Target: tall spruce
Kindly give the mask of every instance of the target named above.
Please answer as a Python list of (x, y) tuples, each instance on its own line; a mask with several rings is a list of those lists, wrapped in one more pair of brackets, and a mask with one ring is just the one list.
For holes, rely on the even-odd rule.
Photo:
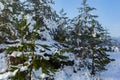
[(109, 58), (106, 52), (107, 51), (108, 51), (106, 47), (106, 46), (110, 46), (106, 44), (110, 42), (109, 39), (110, 41), (110, 39), (107, 32), (96, 19), (98, 17), (95, 15), (93, 15), (91, 11), (95, 10), (95, 8), (91, 8), (86, 2), (88, 1), (84, 0), (83, 0), (83, 3), (81, 4), (84, 6), (79, 9), (79, 15), (73, 19), (73, 22), (72, 22), (75, 27), (73, 31), (70, 33), (72, 34), (71, 38), (74, 51), (75, 54), (77, 58), (80, 58), (77, 60), (80, 60), (79, 64), (80, 64), (79, 66), (85, 67), (89, 69), (91, 74), (94, 75), (98, 72), (105, 69), (105, 66), (113, 60)]
[[(68, 58), (65, 56), (63, 56), (59, 50), (58, 48), (56, 52), (55, 52), (50, 48), (56, 48), (56, 46), (50, 46), (47, 44), (40, 43), (47, 41), (46, 37), (49, 37), (44, 35), (48, 32), (49, 32), (49, 25), (46, 24), (47, 19), (48, 20), (52, 20), (52, 10), (49, 4), (52, 3), (48, 0), (35, 0), (37, 1), (31, 0), (27, 0), (23, 2), (22, 0), (13, 0), (13, 2), (8, 5), (7, 4), (4, 0), (5, 6), (10, 6), (11, 12), (10, 13), (11, 18), (8, 19), (12, 25), (11, 27), (12, 27), (15, 29), (17, 38), (19, 41), (17, 44), (6, 48), (7, 50), (8, 55), (9, 59), (9, 66), (6, 72), (11, 72), (15, 73), (14, 75), (10, 77), (10, 79), (15, 80), (24, 80), (41, 79), (40, 75), (36, 76), (36, 71), (42, 72), (39, 74), (43, 74), (47, 75), (43, 78), (46, 79), (53, 79), (53, 75), (57, 70), (57, 69), (61, 68), (62, 64), (67, 64), (67, 62), (65, 60)], [(30, 17), (28, 21), (27, 17)], [(6, 18), (8, 18), (7, 16)], [(8, 1), (9, 3), (9, 0)]]
[[(60, 52), (60, 53), (64, 55), (64, 53), (66, 53), (67, 51), (67, 53), (71, 51), (69, 48), (69, 42), (71, 42), (67, 39), (69, 39), (69, 33), (68, 28), (69, 30), (69, 24), (70, 20), (66, 15), (68, 14), (64, 12), (64, 9), (61, 9), (59, 14), (54, 15), (54, 21), (56, 21), (57, 25), (57, 27), (51, 30), (50, 33), (51, 34), (53, 39), (58, 42), (57, 43), (56, 45), (57, 45)], [(61, 69), (65, 68), (63, 67), (66, 66), (73, 66), (74, 65), (74, 61), (70, 59), (66, 59), (66, 61), (62, 61), (62, 68)], [(67, 57), (70, 58), (69, 54), (68, 53)]]
[[(59, 42), (59, 43), (64, 45), (65, 42), (67, 37), (67, 29), (69, 20), (67, 16), (66, 18), (66, 14), (68, 14), (64, 12), (64, 10), (63, 8), (60, 12), (60, 15), (55, 14), (57, 15), (56, 18), (57, 28), (51, 30), (51, 34), (53, 35), (53, 39)], [(55, 16), (55, 15), (54, 14), (54, 16)]]
[(2, 44), (3, 43), (7, 44), (10, 43), (10, 40), (15, 40), (17, 38), (15, 32), (15, 30), (12, 24), (11, 25), (12, 15), (12, 11), (11, 6), (12, 2), (9, 0), (3, 1), (5, 0), (1, 0), (0, 2), (3, 6), (2, 5), (3, 9), (1, 10), (0, 17), (0, 34), (1, 32), (0, 39), (0, 43)]

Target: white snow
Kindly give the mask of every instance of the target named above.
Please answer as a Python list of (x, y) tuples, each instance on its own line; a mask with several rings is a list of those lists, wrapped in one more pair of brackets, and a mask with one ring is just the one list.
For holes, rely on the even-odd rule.
[(0, 2), (0, 11), (4, 9), (4, 5)]
[(112, 49), (114, 52), (120, 52), (119, 48), (117, 46), (113, 46)]
[(115, 59), (116, 60), (112, 62), (108, 65), (106, 67), (108, 70), (101, 73), (101, 75), (102, 79), (107, 80), (120, 80), (120, 52), (118, 53), (109, 53), (111, 58)]
[(79, 71), (76, 73), (73, 72), (73, 67), (68, 66), (66, 67), (62, 70), (60, 70), (60, 71), (56, 73), (55, 78), (55, 80), (94, 80), (95, 78), (94, 79), (91, 77), (89, 72), (87, 71)]
[(84, 70), (79, 71), (76, 73), (73, 72), (73, 68), (69, 66), (70, 67), (66, 67), (62, 70), (61, 70), (55, 74), (55, 80), (120, 80), (120, 52), (116, 53), (118, 52), (114, 53), (110, 52), (111, 53), (107, 53), (111, 56), (109, 57), (116, 60), (112, 62), (107, 65), (106, 67), (108, 70), (102, 72), (96, 76), (94, 77), (90, 76), (90, 74), (88, 70), (86, 69), (82, 69)]
[(5, 58), (5, 53), (0, 53), (0, 73), (4, 72), (6, 70), (7, 66), (6, 57)]
[(20, 69), (20, 71), (24, 71), (28, 69), (28, 67), (26, 66), (22, 66)]
[(14, 51), (15, 52), (11, 52), (13, 53), (9, 56), (18, 57), (23, 54), (22, 53), (22, 52)]
[(43, 79), (46, 77), (46, 74), (43, 73), (39, 76)]
[(15, 72), (7, 72), (3, 74), (0, 74), (0, 80), (9, 80), (7, 78), (14, 76), (17, 72), (18, 70), (13, 71)]
[(55, 23), (55, 21), (48, 19), (47, 20), (44, 16), (44, 21), (45, 23), (49, 29), (53, 29), (57, 28), (58, 25)]
[(94, 37), (96, 37), (96, 33), (95, 33), (91, 35)]
[[(73, 67), (67, 66), (62, 70), (60, 70), (56, 73), (54, 77), (55, 77), (55, 80), (94, 80), (92, 79), (97, 80), (101, 80), (99, 79), (106, 80), (120, 80), (120, 52), (113, 52), (115, 53), (111, 52), (107, 53), (110, 54), (110, 58), (112, 58), (116, 60), (112, 62), (105, 67), (109, 70), (104, 71), (100, 73), (100, 76), (97, 76), (92, 78), (90, 75), (89, 71), (86, 69), (82, 69), (84, 70), (79, 71), (76, 73), (73, 72)], [(5, 59), (5, 53), (0, 53), (0, 65), (1, 63), (0, 68), (0, 73), (5, 71), (7, 67)], [(3, 74), (0, 74), (0, 80), (7, 80), (7, 78), (12, 76), (16, 74), (15, 73), (18, 71), (16, 69), (16, 71), (12, 73), (13, 72), (7, 72)], [(39, 77), (44, 78), (45, 76), (43, 73), (42, 75), (40, 70), (36, 73), (36, 72), (35, 70), (35, 74), (37, 74)], [(25, 67), (21, 67), (21, 71), (23, 71), (27, 69), (27, 66), (23, 66)], [(18, 54), (20, 53), (13, 52), (12, 55), (13, 56), (19, 56)], [(53, 44), (53, 42), (47, 42), (47, 43), (49, 46)], [(56, 51), (56, 48), (51, 48), (52, 52)], [(39, 42), (43, 44), (44, 44), (46, 43), (42, 41), (38, 41), (39, 44)], [(71, 56), (71, 60), (74, 58), (72, 54)], [(3, 45), (2, 45), (0, 47), (4, 47), (2, 46), (6, 47)], [(64, 54), (67, 55), (67, 52)]]

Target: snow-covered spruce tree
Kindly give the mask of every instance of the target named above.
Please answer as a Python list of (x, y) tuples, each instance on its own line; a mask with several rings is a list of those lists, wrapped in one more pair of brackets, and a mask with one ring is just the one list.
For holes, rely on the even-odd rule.
[[(68, 38), (69, 40), (69, 35), (68, 37), (69, 34), (68, 29), (69, 25), (68, 25), (70, 21), (71, 20), (67, 17), (66, 16), (66, 12), (65, 14), (64, 9), (61, 10), (59, 16), (58, 14), (54, 15), (55, 20), (54, 18), (55, 22), (56, 20), (57, 26), (57, 27), (51, 30), (50, 33), (51, 34), (53, 39), (58, 42), (57, 43), (56, 45), (59, 46), (60, 51), (62, 54), (70, 52), (72, 51), (69, 49), (69, 43), (68, 45), (69, 41)], [(74, 65), (74, 61), (70, 59), (70, 57), (68, 53), (67, 56), (69, 59), (68, 59), (65, 61), (63, 61), (62, 66), (61, 70), (62, 69), (64, 69), (64, 66), (67, 66), (65, 65), (69, 66), (73, 66)]]
[[(51, 10), (53, 9), (49, 6), (51, 5), (45, 5), (48, 4), (53, 3), (51, 4), (55, 3), (51, 0), (42, 0), (39, 2), (39, 0), (35, 1), (30, 0), (32, 1), (30, 2), (36, 4), (36, 6), (33, 6), (35, 10), (35, 15), (33, 19), (37, 19), (35, 18), (39, 16), (40, 18), (37, 20), (44, 23), (44, 24), (39, 23), (41, 24), (39, 24), (41, 27), (38, 29), (42, 32), (47, 32), (43, 34), (39, 34), (41, 35), (37, 37), (42, 40), (48, 40), (49, 38), (51, 41), (52, 37), (51, 40), (49, 37), (49, 35), (45, 35), (45, 36), (43, 35), (47, 33), (48, 34), (52, 33), (50, 32), (53, 30), (57, 30), (57, 26), (59, 26), (56, 24), (60, 23), (57, 21), (61, 21), (57, 19), (60, 19), (59, 16), (58, 17), (54, 10)], [(62, 48), (61, 45), (60, 46), (58, 42), (60, 41), (54, 39), (55, 41), (56, 42), (51, 44), (54, 44), (52, 46), (56, 47), (59, 52), (59, 55), (57, 56), (61, 57), (61, 59), (67, 58), (61, 55), (63, 54), (61, 51)], [(67, 65), (71, 64), (71, 60), (70, 63), (67, 64), (67, 61), (64, 61), (64, 60), (59, 63), (61, 64)], [(41, 28), (43, 27), (41, 26), (45, 26), (45, 28)], [(61, 66), (59, 64), (55, 66)], [(48, 39), (44, 38), (47, 36)], [(52, 34), (50, 35), (54, 36), (54, 34)], [(45, 55), (50, 55), (48, 53)], [(40, 5), (37, 4), (39, 3)], [(43, 15), (45, 16), (40, 16)], [(62, 12), (61, 13), (62, 15)], [(39, 15), (40, 14), (42, 15)]]
[(4, 1), (6, 0), (0, 0), (1, 6), (0, 13), (1, 11), (0, 16), (0, 43), (3, 44), (1, 43), (7, 44), (11, 44), (13, 43), (9, 41), (11, 40), (15, 40), (16, 38), (15, 30), (12, 25), (11, 22), (12, 17), (11, 14), (12, 14), (10, 5), (11, 3), (11, 1), (9, 0)]
[(78, 65), (80, 68), (85, 67), (89, 69), (91, 74), (94, 75), (95, 75), (97, 71), (98, 72), (105, 69), (105, 66), (111, 61), (113, 60), (111, 59), (110, 59), (106, 53), (107, 49), (107, 48), (105, 47), (109, 45), (104, 45), (110, 42), (108, 41), (110, 40), (108, 35), (105, 29), (101, 26), (97, 20), (96, 21), (97, 16), (92, 14), (91, 11), (92, 11), (96, 8), (91, 8), (86, 2), (86, 0), (83, 0), (83, 4), (82, 2), (83, 7), (82, 7), (78, 10), (80, 11), (78, 16), (74, 18), (72, 24), (73, 22), (74, 28), (72, 32), (71, 30), (71, 39), (72, 49), (74, 49), (74, 52), (79, 61), (79, 65)]
[[(13, 80), (25, 80), (38, 79), (38, 80), (44, 77), (44, 79), (53, 79), (53, 73), (63, 65), (61, 64), (67, 63), (65, 60), (68, 58), (62, 55), (58, 48), (58, 46), (54, 45), (57, 43), (53, 40), (52, 40), (50, 35), (49, 34), (49, 29), (56, 26), (54, 22), (52, 20), (52, 10), (50, 10), (50, 7), (48, 4), (49, 3), (45, 0), (38, 0), (37, 2), (30, 0), (23, 2), (19, 0), (13, 2), (14, 6), (10, 5), (13, 13), (12, 15), (11, 13), (12, 19), (10, 17), (10, 20), (13, 26), (17, 32), (16, 34), (19, 41), (19, 43), (10, 47), (7, 48), (7, 52), (9, 56), (9, 68), (5, 71), (12, 73), (7, 77)], [(17, 7), (16, 8), (16, 10), (14, 10), (15, 8), (13, 6)], [(46, 9), (47, 6), (49, 9)], [(16, 5), (16, 2), (18, 4)], [(18, 6), (17, 5), (21, 5), (19, 6)], [(24, 13), (24, 17), (23, 15)], [(29, 16), (29, 20), (28, 18)]]
[(57, 15), (56, 18), (57, 28), (51, 30), (51, 34), (53, 35), (53, 39), (57, 41), (61, 44), (63, 43), (63, 46), (65, 42), (67, 37), (67, 28), (69, 20), (67, 16), (66, 18), (66, 13), (65, 13), (63, 8), (60, 12), (60, 15), (55, 14)]
[[(11, 4), (12, 6), (12, 1), (10, 0), (0, 0), (0, 43), (1, 48), (0, 46), (0, 54), (3, 55), (1, 54), (5, 55), (2, 59), (3, 60), (7, 60), (7, 56), (6, 55), (8, 55), (4, 52), (6, 47), (6, 46), (10, 46), (14, 44), (17, 44), (18, 43), (16, 33), (16, 31), (11, 22), (13, 18), (13, 14)], [(0, 70), (0, 74), (1, 73), (5, 72), (6, 69), (3, 70), (5, 71)], [(7, 68), (7, 63), (4, 63), (6, 66)], [(6, 68), (4, 66), (1, 68)], [(5, 45), (3, 46), (1, 46), (1, 45)]]
[[(37, 34), (39, 33), (36, 33), (38, 29), (38, 25), (35, 25), (34, 31), (33, 29), (31, 36), (32, 34), (31, 38), (33, 39), (29, 39), (32, 41), (25, 41), (25, 37), (27, 32), (24, 30), (31, 24), (27, 23), (27, 20), (23, 18), (22, 18), (22, 20), (18, 21), (15, 22), (15, 24), (18, 29), (20, 33), (20, 36), (21, 42), (19, 46), (11, 47), (10, 46), (7, 50), (8, 52), (12, 52), (12, 54), (10, 54), (9, 59), (10, 57), (9, 61), (10, 59), (10, 65), (8, 71), (10, 71), (14, 72), (15, 76), (14, 74), (13, 77), (11, 77), (12, 80), (16, 80), (14, 79), (21, 80), (28, 80), (37, 79), (41, 79), (41, 77), (35, 75), (37, 70), (41, 69), (42, 70), (41, 72), (47, 75), (52, 75), (51, 72), (53, 73), (59, 68), (60, 68), (62, 61), (62, 59), (66, 59), (68, 57), (65, 57), (56, 53), (54, 54), (53, 52), (53, 55), (48, 53), (41, 53), (46, 51), (41, 50), (43, 51), (40, 53), (35, 51), (38, 50), (35, 48), (39, 46), (36, 45), (39, 45), (48, 50), (50, 50), (48, 45), (44, 45), (39, 43), (40, 44), (36, 44), (35, 42), (37, 38)], [(51, 76), (45, 76), (48, 77), (47, 79)], [(40, 72), (39, 73), (40, 75)]]

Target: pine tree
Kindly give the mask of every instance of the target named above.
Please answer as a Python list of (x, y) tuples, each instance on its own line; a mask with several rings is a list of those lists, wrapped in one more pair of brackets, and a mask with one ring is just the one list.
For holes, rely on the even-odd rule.
[[(64, 67), (64, 65), (71, 66), (69, 65), (74, 66), (75, 72), (81, 69), (81, 68), (85, 68), (89, 69), (92, 75), (94, 75), (98, 72), (105, 69), (105, 66), (113, 59), (110, 59), (106, 53), (107, 49), (109, 46), (110, 37), (107, 35), (107, 31), (102, 27), (96, 19), (97, 17), (96, 15), (92, 15), (90, 12), (96, 8), (93, 8), (89, 7), (85, 0), (83, 0), (83, 7), (78, 10), (80, 10), (79, 15), (72, 20), (70, 25), (68, 17), (66, 17), (66, 13), (64, 13), (64, 10), (61, 10), (60, 15), (56, 14), (52, 9), (50, 5), (54, 3), (52, 0), (24, 0), (26, 1), (18, 0), (12, 0), (14, 1), (8, 0), (5, 1), (3, 0), (0, 1), (5, 6), (0, 17), (0, 24), (2, 24), (0, 28), (0, 33), (1, 33), (5, 36), (0, 36), (0, 43), (4, 43), (7, 39), (15, 41), (14, 40), (18, 39), (18, 43), (12, 46), (8, 46), (6, 49), (8, 54), (9, 60), (9, 66), (7, 72), (12, 72), (15, 74), (9, 78), (15, 80), (28, 80), (37, 79), (41, 80), (43, 78), (35, 73), (37, 73), (37, 71), (42, 73), (39, 74), (45, 74), (45, 78), (43, 79), (50, 80), (54, 80), (53, 76), (55, 72), (59, 69)], [(75, 60), (69, 60), (68, 58), (71, 56), (64, 56), (65, 51), (66, 52), (71, 52), (74, 54)], [(56, 29), (52, 28), (51, 28), (50, 24), (53, 24), (51, 23), (55, 23), (58, 25)], [(79, 64), (74, 64), (75, 61), (79, 61)], [(51, 39), (53, 43), (49, 43)], [(52, 36), (54, 40), (52, 40), (51, 35)], [(3, 42), (2, 39), (6, 39)]]
[(83, 7), (82, 7), (78, 10), (80, 11), (78, 16), (74, 18), (72, 23), (73, 23), (75, 27), (73, 31), (71, 31), (71, 36), (72, 34), (71, 38), (72, 42), (70, 43), (73, 45), (72, 49), (74, 49), (74, 52), (77, 58), (81, 58), (77, 60), (80, 60), (79, 65), (79, 66), (86, 67), (90, 70), (92, 75), (95, 75), (97, 71), (98, 72), (105, 69), (105, 66), (111, 61), (113, 60), (109, 58), (106, 52), (107, 50), (106, 46), (108, 46), (107, 43), (111, 42), (108, 40), (110, 40), (108, 35), (106, 31), (99, 23), (96, 19), (98, 17), (95, 15), (91, 14), (91, 11), (95, 10), (95, 8), (91, 8), (86, 2), (86, 0), (83, 0), (83, 4), (82, 2)]
[(51, 34), (53, 35), (53, 39), (59, 42), (59, 43), (64, 45), (65, 41), (66, 43), (67, 35), (67, 29), (69, 20), (67, 16), (66, 18), (66, 13), (65, 13), (63, 8), (60, 12), (60, 13), (61, 14), (56, 16), (57, 20), (56, 18), (57, 22), (56, 20), (57, 26), (57, 28), (51, 30)]
[(10, 9), (11, 8), (10, 5), (12, 3), (8, 0), (6, 1), (2, 0), (0, 1), (3, 5), (3, 9), (1, 10), (0, 17), (0, 34), (1, 32), (0, 38), (0, 42), (1, 44), (4, 43), (6, 44), (11, 43), (10, 40), (15, 40), (17, 38), (15, 33), (15, 29), (13, 27), (11, 23), (11, 15), (12, 13)]
[[(39, 45), (45, 49), (50, 51), (49, 46), (40, 44), (36, 44), (35, 42), (37, 38), (36, 35), (37, 35), (36, 33), (38, 29), (38, 25), (35, 25), (35, 27), (33, 31), (32, 32), (32, 36), (30, 40), (33, 40), (31, 41), (25, 41), (25, 37), (27, 32), (24, 30), (31, 24), (27, 23), (27, 21), (23, 16), (22, 20), (18, 21), (19, 20), (15, 21), (15, 24), (19, 31), (20, 35), (20, 37), (21, 41), (20, 46), (10, 47), (6, 50), (10, 53), (11, 57), (10, 55), (10, 65), (8, 71), (12, 71), (15, 72), (17, 70), (16, 74), (10, 79), (16, 80), (14, 79), (22, 80), (20, 79), (28, 80), (26, 79), (32, 80), (33, 76), (32, 76), (33, 74), (35, 78), (34, 72), (36, 72), (33, 70), (39, 70), (40, 68), (42, 69), (42, 73), (44, 73), (48, 75), (51, 75), (51, 71), (53, 73), (62, 66), (60, 65), (64, 63), (66, 62), (64, 60), (68, 58), (64, 56), (63, 57), (60, 53), (59, 55), (59, 52), (51, 54), (47, 53), (44, 53), (44, 55), (40, 54), (38, 55), (37, 51), (36, 53), (36, 48), (34, 47), (39, 47), (36, 45)], [(13, 52), (13, 51), (18, 52), (22, 53), (21, 54), (20, 56), (13, 56), (13, 53), (12, 54), (9, 52)], [(27, 69), (23, 70), (22, 69), (22, 68), (26, 68), (27, 66)], [(49, 59), (46, 59), (46, 57), (49, 57)], [(45, 52), (44, 50), (43, 52)], [(18, 53), (17, 55), (19, 55)], [(23, 75), (24, 73), (24, 77)]]
[[(67, 62), (65, 61), (67, 58), (65, 55), (64, 57), (60, 50), (58, 48), (56, 52), (55, 52), (50, 49), (53, 48), (57, 48), (52, 45), (52, 46), (47, 45), (49, 44), (38, 43), (40, 42), (38, 41), (43, 42), (47, 41), (45, 34), (47, 32), (48, 34), (49, 30), (48, 25), (46, 25), (47, 18), (48, 19), (52, 20), (52, 13), (50, 7), (49, 5), (48, 7), (48, 0), (46, 3), (46, 0), (43, 0), (43, 2), (39, 1), (32, 1), (21, 2), (20, 0), (16, 0), (12, 3), (11, 7), (13, 10), (10, 15), (13, 16), (9, 19), (12, 25), (12, 26), (16, 31), (16, 35), (19, 42), (18, 44), (7, 48), (7, 51), (9, 59), (9, 67), (7, 71), (8, 72), (12, 72), (15, 74), (11, 77), (9, 77), (13, 80), (32, 80), (32, 78), (38, 79), (42, 79), (41, 78), (40, 76), (36, 76), (35, 72), (41, 70), (41, 72), (45, 74), (47, 79), (53, 79), (53, 75), (57, 70), (57, 69), (61, 68), (62, 64), (66, 64), (67, 66)], [(31, 16), (31, 18), (32, 22), (29, 22), (26, 16)], [(31, 5), (28, 5), (28, 3), (31, 3)], [(9, 5), (6, 4), (6, 6), (10, 6)], [(16, 6), (16, 9), (13, 7)], [(28, 8), (31, 7), (30, 9)]]
[[(56, 18), (53, 20), (56, 21), (57, 25), (57, 27), (56, 28), (51, 30), (50, 33), (55, 41), (57, 41), (57, 44), (55, 44), (59, 47), (57, 48), (60, 49), (60, 53), (64, 55), (65, 52), (67, 52), (67, 53), (71, 51), (69, 48), (69, 39), (68, 41), (69, 37), (68, 34), (69, 36), (69, 30), (68, 32), (69, 27), (68, 29), (69, 25), (68, 27), (70, 20), (66, 15), (67, 13), (64, 12), (64, 9), (62, 9), (59, 14), (60, 15), (57, 14), (52, 17)], [(62, 61), (62, 68), (60, 69), (63, 69), (65, 65), (66, 66), (73, 66), (74, 62), (73, 60), (69, 60), (70, 57), (68, 56), (67, 55), (68, 59), (65, 60), (67, 61)]]

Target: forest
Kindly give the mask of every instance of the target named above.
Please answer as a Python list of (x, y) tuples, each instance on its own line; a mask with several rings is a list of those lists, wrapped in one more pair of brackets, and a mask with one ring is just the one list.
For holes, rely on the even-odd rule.
[(109, 52), (114, 52), (113, 47), (117, 46), (118, 48), (120, 43), (119, 43), (112, 38), (109, 34), (109, 33), (102, 25), (97, 19), (98, 17), (99, 16), (92, 13), (97, 9), (88, 5), (90, 4), (86, 0), (82, 0), (82, 5), (78, 10), (78, 15), (75, 15), (75, 17), (71, 19), (70, 18), (66, 16), (67, 12), (63, 9), (62, 8), (58, 15), (55, 9), (51, 6), (55, 4), (56, 3), (52, 0), (0, 0), (0, 65), (0, 80), (109, 80), (107, 79), (102, 79), (100, 74), (105, 71), (107, 71), (107, 70), (106, 66), (112, 62), (116, 61), (115, 60), (114, 58), (110, 56)]

